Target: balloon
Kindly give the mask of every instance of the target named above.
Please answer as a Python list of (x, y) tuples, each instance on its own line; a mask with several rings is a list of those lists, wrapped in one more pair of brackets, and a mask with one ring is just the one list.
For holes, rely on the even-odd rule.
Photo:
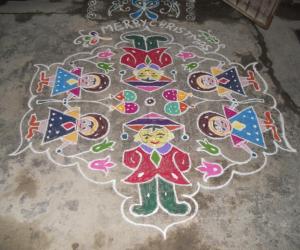
[(120, 101), (131, 102), (133, 102), (137, 100), (137, 96), (135, 92), (130, 90), (126, 90), (119, 92), (114, 98)]
[(179, 90), (177, 93), (177, 99), (180, 103), (181, 102), (187, 99), (190, 94), (187, 93), (183, 91)]
[(171, 101), (177, 101), (177, 90), (175, 89), (167, 89), (169, 90), (166, 90), (163, 92), (163, 96), (166, 100)]
[(170, 102), (166, 104), (164, 108), (165, 113), (166, 113), (170, 115), (179, 115), (184, 113), (188, 110), (189, 106), (186, 104), (182, 102)]
[(114, 107), (117, 110), (121, 113), (126, 114), (134, 114), (138, 112), (139, 111), (139, 107), (138, 104), (137, 104), (133, 102), (124, 102), (126, 103), (122, 103)]
[(163, 92), (163, 97), (168, 101), (177, 101), (181, 102), (187, 99), (191, 94), (180, 90), (174, 89), (168, 89)]

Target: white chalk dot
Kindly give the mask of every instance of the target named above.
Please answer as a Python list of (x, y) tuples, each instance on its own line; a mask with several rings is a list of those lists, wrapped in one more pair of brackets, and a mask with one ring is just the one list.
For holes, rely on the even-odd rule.
[(175, 174), (173, 173), (171, 174), (174, 179), (178, 179), (178, 176)]
[(143, 176), (144, 174), (144, 172), (142, 172), (138, 174), (138, 176), (139, 178)]

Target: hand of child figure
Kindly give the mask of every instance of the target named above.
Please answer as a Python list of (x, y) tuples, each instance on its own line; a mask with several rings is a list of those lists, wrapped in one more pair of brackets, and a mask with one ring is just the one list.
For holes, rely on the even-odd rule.
[(257, 91), (261, 91), (260, 85), (258, 83), (255, 79), (254, 72), (249, 70), (247, 72), (248, 75), (247, 80), (252, 86), (253, 84), (254, 89)]
[(222, 69), (223, 69), (223, 68), (225, 64), (225, 62), (224, 61), (220, 61), (218, 65), (217, 64), (217, 68)]
[(68, 95), (66, 99), (65, 97), (63, 100), (63, 104), (69, 111), (71, 108), (70, 104), (69, 106), (69, 101), (72, 97), (72, 95)]
[(257, 154), (253, 151), (252, 150), (247, 144), (248, 143), (245, 142), (241, 143), (237, 146), (242, 149), (246, 152), (249, 153), (250, 157), (253, 158), (257, 158)]
[(37, 85), (36, 91), (37, 93), (41, 93), (43, 91), (44, 87), (49, 85), (49, 81), (50, 81), (49, 77), (46, 77), (46, 73), (47, 72), (43, 71), (41, 73), (40, 71), (40, 76), (39, 81)]
[(70, 142), (65, 142), (67, 141), (63, 142), (57, 149), (56, 147), (56, 153), (60, 154), (60, 155), (64, 156), (63, 152), (64, 148), (65, 148), (71, 144)]
[(272, 133), (273, 139), (278, 142), (281, 142), (281, 139), (279, 135), (277, 126), (274, 124), (274, 120), (272, 119), (271, 112), (268, 111), (264, 113), (265, 117), (264, 126), (265, 124), (266, 129), (271, 129)]
[(232, 99), (231, 106), (230, 104), (230, 109), (235, 110), (235, 109), (239, 104), (239, 103), (236, 99)]
[(30, 117), (30, 118), (28, 122), (28, 128), (26, 136), (25, 134), (25, 139), (30, 140), (33, 138), (34, 134), (38, 131), (40, 123), (37, 119), (36, 114), (32, 114)]

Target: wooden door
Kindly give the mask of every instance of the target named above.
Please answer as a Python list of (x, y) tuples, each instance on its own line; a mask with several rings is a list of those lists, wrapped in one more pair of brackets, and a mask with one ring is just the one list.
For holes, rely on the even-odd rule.
[(264, 28), (268, 28), (270, 26), (274, 13), (276, 10), (278, 6), (279, 2), (279, 0), (222, 0), (225, 2), (230, 5), (249, 18), (255, 22), (255, 23)]

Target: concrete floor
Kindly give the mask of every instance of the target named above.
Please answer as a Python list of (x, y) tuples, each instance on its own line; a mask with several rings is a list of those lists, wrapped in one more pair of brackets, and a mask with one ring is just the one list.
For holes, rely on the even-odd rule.
[[(50, 64), (63, 61), (67, 56), (82, 51), (82, 47), (72, 44), (79, 30), (99, 30), (100, 25), (109, 24), (113, 20), (107, 20), (100, 22), (87, 21), (85, 17), (86, 3), (58, 3), (50, 0), (51, 9), (36, 5), (34, 11), (27, 9), (20, 10), (11, 4), (0, 7), (0, 92), (2, 96), (0, 103), (0, 159), (0, 250), (50, 250), (136, 249), (147, 250), (170, 249), (174, 250), (191, 249), (231, 249), (264, 249), (295, 250), (300, 249), (300, 194), (299, 154), (286, 152), (281, 150), (275, 155), (268, 158), (267, 166), (261, 171), (251, 176), (236, 176), (227, 187), (215, 191), (203, 189), (194, 197), (200, 207), (197, 215), (191, 220), (170, 228), (165, 240), (160, 232), (148, 227), (135, 226), (123, 220), (120, 209), (123, 199), (114, 192), (111, 184), (97, 185), (85, 180), (76, 168), (57, 167), (43, 154), (34, 154), (30, 149), (15, 157), (9, 156), (19, 144), (19, 122), (28, 108), (30, 82), (35, 72), (34, 64)], [(300, 18), (294, 13), (298, 8), (281, 7), (269, 30), (262, 30), (221, 2), (213, 0), (197, 3), (197, 22), (189, 23), (182, 20), (172, 20), (177, 26), (186, 27), (192, 31), (210, 29), (226, 46), (221, 53), (235, 62), (245, 65), (254, 61), (259, 62), (259, 70), (269, 87), (269, 93), (274, 96), (285, 120), (286, 136), (292, 146), (299, 152), (300, 112), (300, 45)], [(179, 36), (177, 42), (187, 43), (184, 38)], [(110, 35), (116, 40), (120, 34), (117, 32)]]

